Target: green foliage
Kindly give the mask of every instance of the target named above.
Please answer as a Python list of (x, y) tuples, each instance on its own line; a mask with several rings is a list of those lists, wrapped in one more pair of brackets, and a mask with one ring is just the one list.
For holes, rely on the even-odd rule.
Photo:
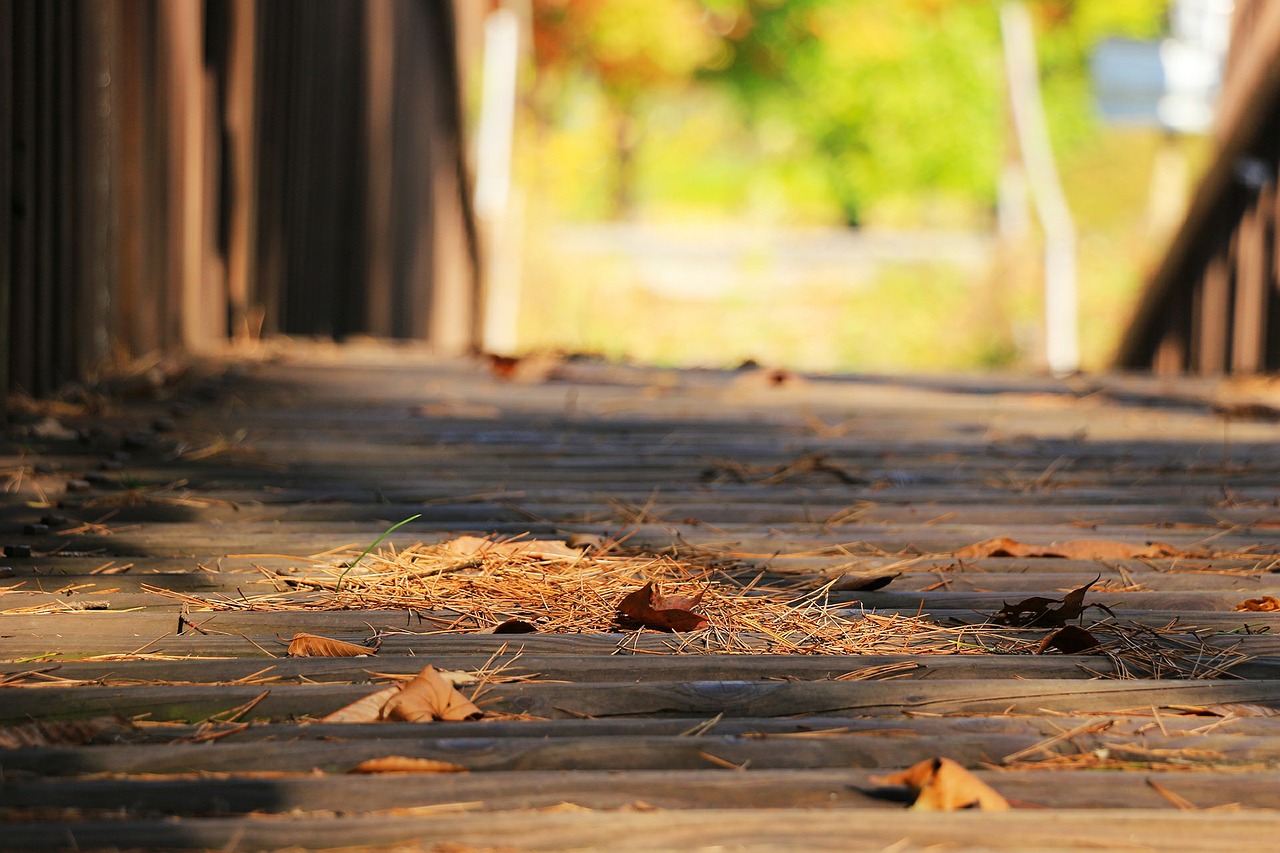
[[(642, 209), (758, 214), (763, 219), (860, 223), (868, 218), (900, 224), (938, 224), (937, 219), (984, 219), (992, 206), (1003, 141), (1003, 75), (997, 0), (536, 0), (533, 4), (537, 80), (533, 99), (545, 141), (573, 125), (592, 134), (619, 171), (612, 179), (558, 187), (568, 208), (583, 215), (624, 214), (600, 195), (636, 196)], [(1105, 35), (1151, 36), (1162, 28), (1167, 0), (1033, 0), (1048, 109), (1055, 142), (1064, 150), (1087, 142), (1096, 132), (1087, 79), (1087, 52)], [(601, 132), (586, 131), (581, 125), (583, 97), (603, 101)]]
[(707, 77), (731, 87), (758, 130), (785, 125), (795, 129), (792, 145), (772, 156), (814, 163), (832, 187), (843, 221), (857, 225), (867, 202), (906, 196), (959, 195), (987, 205), (992, 201), (1001, 128), (998, 35), (993, 8), (982, 2), (957, 2), (945, 6), (924, 0), (885, 3), (874, 0), (803, 0), (773, 7), (756, 2), (749, 4), (754, 25), (734, 41), (734, 61)]

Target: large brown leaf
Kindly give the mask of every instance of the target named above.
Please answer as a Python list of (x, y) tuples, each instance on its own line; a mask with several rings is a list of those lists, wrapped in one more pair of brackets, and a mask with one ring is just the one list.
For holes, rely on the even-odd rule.
[(619, 624), (624, 627), (645, 627), (666, 631), (695, 631), (706, 627), (709, 621), (703, 616), (690, 611), (701, 602), (704, 592), (694, 596), (663, 596), (650, 581), (643, 587), (625, 596), (619, 603), (617, 609)]
[(382, 709), (381, 718), (387, 720), (413, 722), (428, 722), (433, 720), (456, 721), (475, 719), (483, 716), (483, 712), (463, 695), (432, 666), (428, 665), (411, 681), (404, 685), (400, 692), (389, 699)]
[(287, 653), (288, 657), (355, 657), (376, 654), (376, 647), (368, 647), (322, 636), (304, 633), (296, 633), (290, 641)]
[(948, 758), (933, 758), (918, 763), (898, 773), (871, 778), (875, 784), (890, 786), (904, 786), (915, 798), (910, 808), (925, 811), (949, 811), (973, 808), (994, 811), (1009, 810), (1009, 804), (1001, 795), (958, 763)]
[(322, 718), (323, 723), (359, 723), (383, 721), (428, 722), (433, 721), (456, 721), (474, 719), (483, 716), (483, 712), (462, 694), (432, 666), (428, 665), (409, 682), (381, 690), (369, 695)]
[(1270, 595), (1266, 595), (1262, 597), (1247, 599), (1235, 607), (1235, 611), (1262, 612), (1269, 612), (1280, 611), (1280, 599)]
[(958, 559), (977, 559), (995, 557), (1034, 558), (1056, 558), (1090, 560), (1101, 560), (1155, 558), (1186, 555), (1183, 551), (1163, 543), (1153, 542), (1141, 545), (1116, 541), (1080, 539), (1046, 545), (1035, 545), (1023, 543), (1007, 537), (997, 537), (973, 544), (954, 553)]

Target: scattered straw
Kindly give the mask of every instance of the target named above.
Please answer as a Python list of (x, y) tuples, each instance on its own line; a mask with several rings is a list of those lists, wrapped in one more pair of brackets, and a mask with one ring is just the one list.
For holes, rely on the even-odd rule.
[(797, 598), (794, 592), (756, 588), (737, 582), (709, 565), (671, 556), (599, 554), (571, 557), (507, 547), (510, 543), (495, 542), (491, 548), (458, 552), (448, 542), (369, 554), (356, 566), (313, 564), (309, 574), (285, 575), (263, 570), (272, 584), (295, 592), (201, 598), (148, 587), (148, 591), (181, 600), (188, 605), (218, 610), (410, 610), (454, 632), (477, 632), (515, 617), (534, 624), (541, 634), (616, 633), (616, 607), (623, 597), (651, 581), (666, 595), (704, 595), (695, 610), (709, 621), (708, 627), (700, 631), (668, 635), (670, 651), (688, 653), (885, 654), (982, 652), (981, 645), (959, 642), (960, 635), (975, 630), (946, 628), (922, 618), (892, 614), (838, 612), (841, 606), (829, 603), (823, 590)]

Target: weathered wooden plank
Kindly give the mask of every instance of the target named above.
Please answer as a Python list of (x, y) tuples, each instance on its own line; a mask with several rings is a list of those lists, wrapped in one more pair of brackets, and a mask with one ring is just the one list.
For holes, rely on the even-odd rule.
[[(1071, 713), (1104, 713), (1134, 708), (1249, 703), (1280, 708), (1280, 686), (1270, 681), (1218, 682), (1037, 680), (995, 683), (982, 679), (957, 679), (932, 682), (788, 682), (726, 681), (569, 684), (499, 684), (487, 688), (482, 705), (487, 711), (550, 718), (624, 716), (690, 716), (773, 717), (795, 715), (897, 716), (906, 713), (969, 714), (1060, 712)], [(72, 719), (114, 715), (162, 720), (197, 721), (238, 708), (266, 694), (253, 708), (247, 719), (321, 717), (368, 694), (371, 688), (351, 685), (209, 686), (166, 685), (151, 687), (94, 687), (13, 689), (6, 692), (0, 721), (12, 723), (35, 719)]]
[[(883, 675), (896, 679), (1011, 678), (1089, 679), (1118, 673), (1111, 659), (1092, 655), (890, 655), (646, 655), (641, 667), (633, 655), (609, 655), (602, 647), (599, 654), (492, 653), (484, 649), (413, 656), (384, 653), (362, 658), (263, 658), (95, 661), (42, 661), (0, 664), (0, 678), (35, 684), (55, 684), (60, 679), (115, 683), (161, 682), (206, 683), (226, 682), (253, 677), (280, 682), (364, 682), (372, 673), (411, 674), (420, 671), (426, 661), (443, 670), (470, 671), (501, 668), (506, 675), (533, 677), (542, 681), (617, 682), (778, 679), (823, 680), (881, 668), (892, 668)], [(1280, 677), (1280, 659), (1259, 658), (1231, 667), (1235, 677)], [(24, 680), (22, 673), (34, 673)]]
[[(1280, 818), (1272, 812), (1179, 812), (1168, 809), (1030, 811), (1007, 813), (940, 813), (869, 810), (856, 813), (856, 829), (847, 810), (780, 809), (715, 810), (579, 813), (485, 813), (482, 819), (447, 813), (421, 817), (386, 815), (361, 817), (253, 819), (186, 818), (128, 822), (102, 821), (33, 823), (6, 827), (6, 843), (16, 850), (78, 848), (222, 849), (234, 844), (247, 849), (309, 848), (431, 843), (445, 838), (454, 844), (527, 850), (593, 849), (606, 842), (611, 850), (703, 850), (710, 846), (762, 853), (766, 851), (884, 849), (905, 839), (922, 848), (945, 845), (983, 850), (1095, 850), (1114, 846), (1117, 838), (1130, 839), (1158, 850), (1215, 851), (1228, 847), (1246, 849), (1280, 830)], [(456, 811), (474, 808), (462, 802)]]
[[(679, 811), (689, 809), (902, 809), (901, 801), (869, 795), (878, 788), (864, 768), (769, 770), (753, 766), (745, 772), (706, 769), (670, 771), (633, 770), (624, 775), (606, 771), (541, 772), (537, 773), (495, 771), (483, 774), (402, 775), (284, 775), (274, 778), (201, 778), (5, 781), (0, 814), (20, 814), (25, 810), (77, 809), (84, 815), (105, 811), (134, 818), (164, 814), (225, 816), (250, 812), (331, 811), (347, 814), (467, 803), (483, 812), (548, 808), (566, 802), (593, 809), (618, 809), (640, 801), (657, 808)], [(1052, 801), (1060, 809), (1115, 809), (1121, 814), (1134, 809), (1170, 809), (1170, 802), (1146, 782), (1154, 777), (1165, 790), (1193, 798), (1199, 808), (1231, 806), (1263, 810), (1272, 806), (1271, 792), (1280, 778), (1276, 772), (1207, 773), (1190, 771), (1172, 773), (1112, 772), (978, 771), (977, 775), (1007, 797), (1030, 805)]]
[(1280, 738), (1227, 734), (1171, 735), (1147, 733), (1134, 750), (1132, 734), (1088, 733), (1037, 749), (1052, 738), (1040, 733), (923, 733), (886, 727), (818, 737), (721, 735), (713, 733), (693, 737), (644, 735), (529, 737), (450, 736), (448, 724), (424, 725), (432, 733), (388, 742), (367, 739), (276, 742), (266, 749), (263, 741), (210, 745), (185, 743), (141, 744), (132, 746), (16, 749), (5, 753), (6, 773), (70, 776), (97, 773), (130, 774), (261, 773), (347, 773), (368, 758), (395, 756), (440, 760), (477, 772), (519, 771), (524, 772), (603, 770), (698, 770), (731, 765), (756, 769), (896, 768), (943, 755), (970, 768), (1001, 764), (1004, 757), (1025, 752), (1025, 764), (1065, 756), (1109, 755), (1140, 768), (1144, 762), (1170, 762), (1183, 770), (1273, 767), (1280, 762)]

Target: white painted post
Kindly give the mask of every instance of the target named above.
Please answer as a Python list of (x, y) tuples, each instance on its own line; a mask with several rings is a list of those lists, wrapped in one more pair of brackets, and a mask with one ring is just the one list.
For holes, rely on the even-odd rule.
[(1049, 370), (1060, 377), (1074, 372), (1079, 368), (1077, 302), (1076, 231), (1056, 167), (1050, 143), (1040, 91), (1032, 22), (1023, 4), (1009, 1), (1000, 8), (1009, 100), (1022, 161), (1025, 165), (1033, 203), (1044, 232), (1045, 322), (1046, 356)]
[(519, 296), (519, 254), (515, 230), (511, 226), (511, 178), (520, 26), (517, 13), (501, 7), (487, 16), (484, 25), (481, 108), (477, 132), (475, 210), (483, 229), (486, 263), (486, 282), (483, 313), (482, 345), (488, 352), (511, 353), (516, 349)]

